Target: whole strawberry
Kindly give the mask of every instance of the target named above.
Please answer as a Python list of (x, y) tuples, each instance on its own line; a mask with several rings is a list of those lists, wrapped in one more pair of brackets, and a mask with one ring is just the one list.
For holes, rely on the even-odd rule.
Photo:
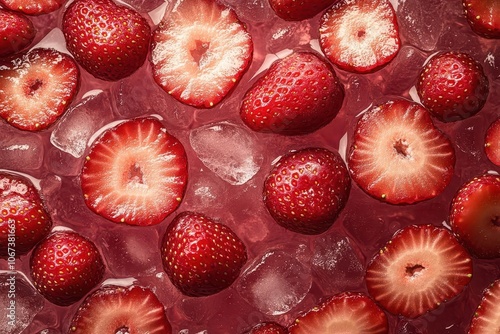
[(473, 31), (482, 37), (500, 39), (500, 1), (496, 0), (462, 0), (463, 5), (466, 17)]
[(303, 0), (299, 1), (295, 0), (269, 0), (269, 2), (276, 15), (285, 20), (290, 21), (298, 21), (307, 19), (312, 17), (316, 15), (337, 1), (338, 0)]
[(337, 114), (342, 106), (344, 98), (344, 90), (332, 67), (322, 57), (310, 52), (297, 52), (273, 63), (264, 76), (257, 80), (246, 93), (241, 106), (240, 115), (245, 124), (254, 131), (276, 133), (286, 135), (298, 135), (311, 133), (330, 123)]
[(83, 68), (97, 78), (110, 81), (118, 80), (129, 76), (142, 66), (148, 53), (151, 33), (151, 29), (147, 21), (137, 12), (127, 7), (118, 5), (111, 0), (77, 0), (70, 5), (64, 14), (63, 21), (63, 31), (68, 49)]
[(6, 9), (0, 8), (0, 57), (11, 55), (22, 50), (32, 42), (36, 34), (36, 30), (33, 25), (30, 19), (23, 15)]
[(48, 13), (55, 11), (61, 7), (67, 0), (35, 0), (37, 1), (29, 0), (0, 0), (0, 4), (9, 9), (23, 13), (29, 15), (40, 15)]

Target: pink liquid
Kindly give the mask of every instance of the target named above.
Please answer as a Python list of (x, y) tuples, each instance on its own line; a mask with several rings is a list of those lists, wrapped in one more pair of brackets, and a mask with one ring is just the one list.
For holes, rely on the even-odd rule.
[[(396, 58), (388, 66), (372, 74), (361, 75), (335, 70), (346, 88), (346, 100), (338, 116), (326, 127), (310, 135), (295, 137), (285, 137), (268, 134), (251, 134), (256, 140), (256, 150), (264, 156), (259, 172), (244, 185), (231, 185), (206, 168), (190, 146), (190, 131), (204, 125), (224, 120), (243, 127), (238, 113), (241, 99), (267, 55), (285, 49), (310, 50), (309, 40), (318, 40), (318, 16), (305, 22), (287, 23), (275, 17), (266, 1), (228, 1), (247, 25), (254, 42), (254, 58), (251, 67), (234, 90), (221, 104), (210, 110), (198, 110), (181, 104), (165, 94), (153, 81), (149, 63), (123, 82), (110, 83), (99, 81), (82, 71), (83, 82), (74, 106), (80, 103), (84, 94), (93, 89), (104, 90), (89, 105), (89, 111), (97, 120), (95, 130), (112, 121), (151, 114), (159, 115), (168, 129), (183, 143), (189, 158), (189, 180), (187, 193), (179, 209), (158, 226), (143, 228), (114, 224), (92, 213), (84, 204), (78, 177), (85, 154), (75, 157), (53, 146), (50, 141), (52, 129), (34, 134), (21, 132), (2, 122), (0, 128), (1, 140), (22, 137), (24, 142), (43, 142), (34, 154), (44, 157), (38, 164), (17, 163), (15, 152), (10, 160), (0, 160), (0, 168), (26, 173), (41, 181), (41, 188), (55, 225), (68, 227), (92, 239), (99, 248), (107, 264), (106, 278), (135, 278), (138, 284), (151, 287), (164, 305), (175, 334), (187, 329), (189, 334), (205, 331), (212, 333), (238, 333), (262, 321), (274, 321), (288, 326), (300, 312), (308, 310), (323, 298), (342, 291), (329, 284), (312, 269), (312, 287), (302, 301), (286, 313), (277, 315), (266, 314), (244, 299), (237, 290), (237, 282), (227, 290), (213, 296), (201, 298), (185, 298), (174, 288), (163, 272), (159, 252), (159, 243), (168, 224), (177, 213), (187, 210), (199, 211), (230, 226), (246, 244), (249, 257), (248, 265), (271, 249), (278, 249), (291, 254), (300, 253), (299, 261), (310, 268), (315, 244), (329, 234), (347, 237), (363, 268), (396, 230), (410, 224), (427, 224), (442, 225), (447, 219), (451, 199), (461, 184), (475, 176), (497, 168), (487, 159), (483, 149), (485, 130), (497, 116), (500, 105), (500, 42), (477, 37), (470, 29), (462, 13), (461, 1), (436, 0), (424, 6), (422, 1), (400, 0), (397, 11), (403, 47)], [(311, 146), (321, 146), (344, 153), (346, 141), (348, 146), (359, 113), (371, 105), (399, 96), (408, 98), (422, 64), (428, 56), (439, 50), (456, 50), (465, 51), (481, 62), (490, 81), (490, 95), (484, 109), (470, 119), (449, 124), (436, 123), (454, 142), (457, 155), (456, 173), (451, 183), (441, 195), (434, 199), (411, 206), (395, 206), (382, 203), (369, 197), (354, 184), (347, 206), (333, 227), (322, 236), (303, 236), (283, 229), (274, 222), (264, 208), (261, 196), (263, 182), (274, 160), (290, 150)], [(402, 319), (387, 313), (392, 333), (465, 333), (483, 289), (500, 275), (500, 260), (475, 260), (473, 278), (470, 284), (459, 296), (427, 314), (414, 320)], [(64, 334), (79, 303), (68, 307), (57, 307), (45, 301), (45, 307), (24, 332), (31, 334), (49, 328)], [(33, 19), (39, 30), (37, 41), (60, 24), (63, 10)], [(350, 291), (367, 291), (360, 271), (355, 271), (348, 284)], [(16, 267), (29, 276), (29, 254), (17, 260)], [(7, 263), (0, 259), (0, 269), (7, 269)], [(136, 6), (146, 2), (129, 1)]]

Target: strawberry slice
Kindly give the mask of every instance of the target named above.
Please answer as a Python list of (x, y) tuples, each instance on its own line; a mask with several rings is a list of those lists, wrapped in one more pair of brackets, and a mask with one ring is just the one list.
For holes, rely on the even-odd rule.
[(158, 224), (178, 207), (183, 197), (187, 181), (187, 158), (183, 145), (175, 137), (168, 133), (160, 121), (152, 118), (139, 118), (126, 121), (104, 132), (94, 143), (85, 161), (81, 176), (81, 184), (86, 204), (93, 211), (114, 222), (144, 226)]
[(288, 330), (284, 327), (274, 322), (264, 322), (258, 324), (253, 327), (248, 331), (247, 331), (243, 334), (288, 334)]
[(311, 0), (307, 1), (303, 0), (299, 1), (295, 0), (269, 0), (269, 2), (276, 15), (285, 20), (290, 21), (298, 21), (307, 19), (311, 18), (330, 6), (338, 0)]
[(486, 155), (491, 162), (500, 167), (500, 118), (498, 118), (492, 123), (491, 123), (487, 130), (485, 138), (485, 151)]
[(68, 55), (52, 49), (37, 48), (22, 54), (13, 56), (0, 62), (0, 116), (10, 124), (22, 130), (32, 131), (45, 129), (55, 122), (58, 117), (67, 110), (78, 91), (80, 80), (78, 67), (74, 60)]
[(73, 334), (106, 333), (114, 334), (125, 333), (172, 334), (171, 326), (165, 315), (165, 310), (163, 305), (152, 291), (148, 288), (137, 286), (124, 287), (111, 285), (107, 285), (95, 291), (84, 300), (72, 319), (69, 332)]
[(163, 19), (153, 34), (153, 39), (151, 61), (153, 65), (154, 79), (166, 92), (183, 103), (200, 108), (210, 108), (220, 102), (233, 88), (240, 79), (249, 66), (252, 59), (253, 45), (250, 35), (233, 10), (219, 3), (215, 0), (177, 0), (172, 12)]
[(442, 303), (458, 295), (469, 282), (472, 275), (472, 259), (450, 231), (443, 228), (427, 225), (412, 225), (398, 231), (386, 245), (377, 254), (368, 265), (365, 278), (369, 294), (386, 309), (396, 315), (402, 315), (409, 318), (414, 318), (436, 308)]
[(441, 193), (451, 180), (454, 173), (455, 153), (451, 142), (441, 131), (434, 126), (427, 110), (418, 104), (405, 100), (399, 99), (384, 103), (369, 110), (359, 119), (355, 132), (348, 159), (348, 164), (353, 180), (366, 192), (373, 197), (392, 204), (413, 203), (434, 197)]
[(340, 0), (324, 13), (321, 19), (320, 32), (320, 46), (329, 60), (342, 69), (353, 72), (362, 73), (371, 72), (377, 70), (385, 65), (395, 57), (400, 48), (399, 28), (394, 10), (389, 0)]
[(383, 311), (367, 296), (361, 293), (344, 292), (329, 298), (303, 315), (298, 317), (295, 321), (289, 328), (289, 334), (296, 334), (327, 333), (352, 333), (375, 334), (384, 334), (388, 333), (388, 323), (387, 318)]
[(475, 178), (465, 184), (459, 189), (452, 202), (450, 213), (450, 223), (453, 230), (472, 253), (481, 258), (500, 258), (500, 176), (494, 175), (486, 174)]
[(478, 113), (484, 105), (487, 99), (489, 91), (489, 83), (480, 63), (475, 60), (467, 54), (462, 52), (454, 52), (450, 51), (434, 55), (423, 68), (419, 76), (416, 88), (422, 104), (437, 118), (443, 122), (450, 122), (468, 118)]
[(468, 334), (500, 333), (500, 279), (494, 282), (483, 292), (483, 296), (471, 322)]
[(55, 11), (61, 7), (67, 0), (35, 0), (37, 1), (29, 0), (0, 0), (0, 4), (9, 9), (27, 14), (28, 15), (39, 15), (49, 13)]
[(29, 45), (33, 40), (36, 34), (36, 30), (33, 25), (30, 19), (23, 15), (0, 7), (0, 57), (3, 57), (11, 55), (20, 51)]
[(174, 218), (165, 232), (161, 246), (161, 253), (164, 269), (171, 281), (184, 295), (198, 297), (212, 295), (229, 287), (238, 277), (243, 266), (247, 260), (246, 247), (234, 232), (228, 227), (211, 219), (200, 213), (184, 212)]
[(311, 133), (330, 123), (337, 114), (342, 106), (344, 98), (344, 89), (333, 69), (322, 57), (310, 52), (298, 52), (290, 55), (273, 63), (265, 75), (255, 82), (245, 95), (241, 106), (240, 115), (245, 124), (254, 131), (263, 132), (271, 132), (286, 135), (298, 135)]
[(466, 17), (473, 31), (479, 35), (488, 38), (493, 38), (497, 39), (500, 38), (500, 2), (497, 0), (464, 0), (462, 1)]

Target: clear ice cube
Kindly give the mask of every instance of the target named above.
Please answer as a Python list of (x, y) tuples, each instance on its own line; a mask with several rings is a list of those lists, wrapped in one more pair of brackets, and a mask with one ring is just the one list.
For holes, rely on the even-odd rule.
[(7, 124), (0, 124), (0, 168), (14, 170), (27, 173), (36, 172), (38, 173), (43, 162), (44, 150), (43, 144), (44, 140), (41, 134), (20, 131)]

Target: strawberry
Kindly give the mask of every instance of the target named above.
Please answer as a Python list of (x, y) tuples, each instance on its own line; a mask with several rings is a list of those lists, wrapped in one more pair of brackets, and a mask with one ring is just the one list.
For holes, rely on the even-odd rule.
[(187, 157), (183, 146), (178, 139), (168, 133), (160, 121), (153, 118), (138, 118), (123, 122), (101, 134), (99, 138), (94, 142), (83, 166), (81, 177), (81, 184), (86, 204), (90, 209), (113, 222), (144, 226), (158, 224), (178, 207), (183, 197), (187, 181)]
[(330, 228), (346, 204), (350, 193), (351, 182), (348, 171), (340, 155), (323, 148), (306, 148), (297, 151), (293, 151), (281, 157), (265, 179), (263, 195), (265, 205), (276, 222), (282, 226), (294, 232), (305, 234), (320, 234)]
[(41, 294), (48, 300), (54, 304), (64, 306), (72, 304), (79, 300), (83, 297), (99, 283), (103, 277), (105, 268), (102, 258), (98, 250), (92, 241), (73, 231), (58, 231), (50, 235), (36, 246), (31, 255), (30, 262), (31, 275), (34, 285)]
[(250, 329), (251, 330), (245, 332), (245, 334), (288, 334), (288, 330), (284, 327), (274, 322), (264, 322), (256, 325)]
[(373, 197), (392, 204), (413, 203), (435, 197), (442, 192), (449, 183), (454, 173), (455, 153), (452, 143), (441, 131), (434, 126), (427, 110), (418, 104), (402, 99), (396, 99), (371, 108), (359, 119), (351, 145), (348, 158), (348, 164), (353, 180), (366, 192)]
[(500, 2), (497, 0), (464, 0), (462, 1), (466, 17), (473, 31), (482, 37), (500, 39)]
[(462, 241), (467, 248), (475, 255), (481, 258), (500, 258), (500, 175), (485, 174), (474, 178), (460, 187), (452, 201), (449, 218), (452, 229)]
[(33, 40), (36, 34), (36, 30), (29, 18), (19, 13), (4, 9), (0, 7), (0, 57), (9, 56), (20, 51), (29, 45)]
[(37, 1), (29, 0), (0, 0), (0, 4), (9, 9), (16, 11), (21, 12), (28, 15), (39, 15), (49, 13), (55, 11), (61, 7), (67, 0), (35, 0)]
[(165, 315), (165, 310), (163, 305), (152, 291), (148, 288), (137, 286), (121, 287), (123, 286), (105, 285), (86, 297), (73, 317), (70, 327), (69, 332), (73, 334), (105, 333), (137, 333), (160, 334), (172, 334), (171, 326)]
[(174, 10), (164, 17), (153, 34), (153, 38), (151, 59), (155, 81), (169, 94), (181, 102), (199, 108), (210, 108), (219, 103), (235, 86), (249, 66), (252, 59), (253, 49), (253, 43), (250, 35), (233, 10), (215, 0), (176, 0)]
[(344, 98), (344, 89), (333, 69), (326, 61), (316, 54), (308, 52), (298, 52), (290, 55), (273, 63), (264, 76), (260, 77), (246, 93), (241, 106), (240, 115), (245, 124), (253, 130), (260, 132), (271, 132), (286, 135), (298, 135), (310, 133), (315, 131), (331, 122), (342, 106)]
[(40, 241), (48, 235), (52, 226), (52, 221), (37, 190), (31, 181), (23, 176), (11, 174), (6, 172), (0, 172), (0, 257), (17, 256), (23, 255), (27, 253)]
[(174, 218), (168, 227), (161, 244), (161, 253), (164, 269), (171, 281), (184, 295), (198, 297), (212, 295), (229, 287), (238, 277), (243, 266), (247, 260), (246, 247), (234, 232), (228, 227), (209, 218), (202, 214), (193, 212), (183, 212)]
[(289, 328), (289, 334), (296, 334), (329, 333), (352, 333), (375, 334), (384, 334), (388, 333), (388, 323), (387, 318), (383, 311), (377, 306), (371, 298), (361, 293), (343, 292), (329, 298), (303, 315), (299, 316)]
[(393, 59), (400, 49), (399, 29), (394, 9), (388, 0), (340, 0), (327, 10), (322, 16), (320, 24), (320, 46), (329, 60), (340, 68), (348, 71), (360, 73), (372, 72), (381, 68)]
[(45, 129), (54, 123), (60, 115), (66, 111), (77, 94), (80, 82), (80, 74), (77, 65), (73, 59), (68, 55), (52, 49), (37, 48), (22, 54), (13, 56), (0, 62), (0, 116), (10, 124), (22, 130), (32, 131)]
[(498, 118), (492, 123), (491, 123), (486, 132), (485, 141), (484, 147), (486, 155), (491, 162), (500, 167), (500, 118)]
[(128, 77), (144, 64), (149, 50), (151, 29), (147, 21), (136, 11), (128, 7), (116, 4), (111, 0), (77, 0), (70, 5), (64, 14), (62, 28), (68, 49), (83, 68), (95, 77), (103, 80), (114, 81)]
[(488, 96), (489, 90), (489, 85), (488, 80), (483, 71), (481, 64), (465, 53), (450, 51), (434, 55), (423, 68), (419, 76), (416, 88), (422, 104), (438, 119), (443, 122), (451, 122), (471, 117), (480, 111), (484, 105)]
[(295, 0), (269, 0), (269, 4), (276, 14), (276, 15), (285, 20), (290, 21), (298, 21), (307, 19), (311, 18), (330, 6), (338, 0), (311, 0), (307, 1), (303, 0), (299, 1)]
[(469, 328), (468, 334), (500, 333), (500, 278), (494, 282), (483, 292), (483, 296), (481, 301), (477, 308)]
[(458, 295), (471, 280), (472, 272), (472, 259), (449, 230), (429, 225), (411, 225), (397, 231), (390, 241), (376, 254), (367, 267), (365, 279), (369, 293), (377, 302), (390, 312), (396, 315), (400, 315), (410, 318), (414, 318), (436, 308), (442, 303)]

